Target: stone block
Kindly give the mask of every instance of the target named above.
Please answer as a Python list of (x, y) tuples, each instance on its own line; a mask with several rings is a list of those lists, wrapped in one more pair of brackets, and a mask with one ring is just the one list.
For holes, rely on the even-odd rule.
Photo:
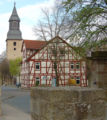
[(1, 104), (1, 87), (0, 89), (0, 117), (2, 115), (2, 111)]
[(104, 90), (102, 89), (84, 88), (76, 87), (70, 86), (72, 87), (56, 87), (52, 88), (47, 87), (43, 88), (38, 87), (31, 90), (31, 94), (32, 114), (32, 120), (105, 120), (105, 113), (106, 97), (107, 97)]

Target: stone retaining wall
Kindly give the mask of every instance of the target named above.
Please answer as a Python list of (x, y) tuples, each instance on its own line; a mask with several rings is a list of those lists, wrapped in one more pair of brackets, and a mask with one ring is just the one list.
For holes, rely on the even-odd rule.
[(97, 52), (93, 52), (91, 57), (88, 58), (87, 65), (88, 69), (87, 70), (87, 78), (89, 82), (89, 86), (94, 87), (102, 88), (107, 90), (107, 51), (95, 51)]
[(0, 89), (0, 117), (2, 113), (1, 102), (1, 87)]
[(105, 91), (101, 89), (88, 88), (84, 88), (71, 86), (72, 87), (55, 87), (51, 88), (43, 87), (32, 88), (31, 93), (31, 107), (32, 113), (31, 111), (32, 120), (106, 120), (105, 117), (105, 99), (106, 101)]

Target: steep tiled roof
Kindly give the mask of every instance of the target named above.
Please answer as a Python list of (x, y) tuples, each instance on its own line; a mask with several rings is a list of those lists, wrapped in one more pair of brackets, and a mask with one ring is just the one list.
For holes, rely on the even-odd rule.
[(50, 43), (54, 40), (57, 39), (61, 40), (66, 44), (73, 49), (73, 47), (60, 37), (58, 36), (55, 37), (51, 39), (52, 40), (47, 41), (45, 45), (42, 47), (41, 48), (37, 53), (37, 51), (34, 53), (28, 58), (27, 59), (26, 61), (28, 61), (36, 54), (40, 51)]
[(23, 40), (24, 44), (25, 42), (26, 49), (38, 49), (36, 50), (41, 49), (45, 44), (46, 46), (46, 41), (33, 40)]

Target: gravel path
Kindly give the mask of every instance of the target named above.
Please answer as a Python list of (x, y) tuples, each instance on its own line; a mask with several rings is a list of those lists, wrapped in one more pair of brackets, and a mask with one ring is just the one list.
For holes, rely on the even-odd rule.
[(31, 120), (30, 115), (15, 108), (7, 104), (4, 104), (3, 102), (2, 107), (2, 117), (1, 115), (0, 120)]
[(29, 91), (25, 91), (17, 88), (7, 87), (3, 87), (2, 90), (2, 94), (1, 98), (2, 102), (2, 116), (0, 116), (0, 120), (31, 120), (30, 111), (30, 93)]

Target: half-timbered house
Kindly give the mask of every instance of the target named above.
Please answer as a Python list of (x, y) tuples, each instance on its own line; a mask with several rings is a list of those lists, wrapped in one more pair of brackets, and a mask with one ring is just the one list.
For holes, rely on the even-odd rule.
[(39, 41), (35, 40), (23, 40), (21, 51), (22, 51), (22, 55), (21, 70), (21, 84), (24, 86), (29, 87), (29, 64), (30, 63), (26, 62), (27, 58), (29, 58), (32, 54), (36, 52), (43, 47), (46, 43), (45, 41), (41, 41), (37, 40)]
[[(65, 41), (61, 38), (57, 36), (49, 41), (47, 43), (42, 41), (41, 44), (40, 43), (38, 47), (38, 43), (35, 42), (35, 46), (33, 43), (34, 49), (31, 49), (31, 50), (27, 48), (27, 44), (25, 44), (29, 41), (24, 41), (22, 46), (23, 56), (22, 66), (21, 75), (22, 87), (30, 87), (35, 86), (36, 82), (37, 83), (40, 85), (44, 85), (51, 86), (53, 82), (56, 79), (60, 80), (59, 81), (59, 85), (60, 85), (64, 86), (68, 84), (69, 79), (74, 79), (76, 80), (76, 84), (80, 86), (87, 86), (86, 73), (86, 63), (76, 52), (72, 46), (71, 46)], [(31, 44), (30, 41), (29, 42), (28, 46)]]

